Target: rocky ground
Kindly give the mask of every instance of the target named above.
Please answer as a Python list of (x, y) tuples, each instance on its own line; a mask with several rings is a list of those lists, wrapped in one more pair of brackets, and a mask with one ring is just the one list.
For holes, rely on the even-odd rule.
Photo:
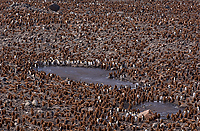
[[(0, 99), (0, 130), (115, 130), (200, 130), (199, 112), (200, 86), (200, 6), (200, 2), (197, 0), (190, 1), (186, 0), (181, 1), (175, 0), (168, 1), (164, 0), (107, 1), (109, 0), (101, 1), (86, 0), (80, 1), (47, 1), (1, 0), (0, 7)], [(68, 79), (64, 80), (59, 76), (36, 71), (34, 68), (40, 66), (52, 66), (50, 65), (65, 66), (80, 66), (96, 68), (101, 68), (107, 70), (116, 70), (116, 74), (110, 74), (111, 77), (123, 80), (128, 80), (134, 83), (139, 83), (137, 89), (131, 89), (125, 86), (121, 88), (112, 88), (106, 85), (92, 84), (70, 80)], [(142, 113), (133, 107), (145, 101), (157, 101), (174, 103), (185, 109), (176, 113), (166, 116), (166, 119), (160, 119), (159, 114), (148, 111)], [(53, 11), (48, 8), (54, 2), (61, 6), (57, 12)], [(123, 107), (128, 105), (127, 110)]]

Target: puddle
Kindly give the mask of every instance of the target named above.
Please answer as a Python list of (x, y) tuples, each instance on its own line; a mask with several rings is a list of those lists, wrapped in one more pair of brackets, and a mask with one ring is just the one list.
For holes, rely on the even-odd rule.
[[(57, 75), (58, 75), (64, 79), (67, 78), (78, 81), (84, 81), (88, 83), (96, 83), (114, 86), (117, 85), (117, 87), (121, 87), (119, 86), (124, 85), (130, 86), (133, 88), (135, 88), (135, 84), (134, 84), (130, 82), (126, 82), (114, 79), (109, 79), (108, 76), (111, 71), (104, 70), (97, 68), (89, 68), (77, 67), (59, 66), (50, 66), (48, 67), (42, 67), (38, 68), (38, 71), (43, 71), (47, 73), (53, 73)], [(159, 113), (162, 119), (166, 119), (167, 114), (174, 114), (178, 112), (179, 110), (183, 110), (183, 108), (179, 108), (177, 105), (170, 103), (165, 103), (154, 101), (156, 102), (145, 102), (139, 105), (134, 106), (133, 108), (141, 110), (139, 111), (141, 112), (149, 109), (155, 112)], [(128, 104), (127, 106), (126, 104), (124, 108), (128, 108)]]
[(154, 101), (156, 102), (145, 102), (142, 104), (134, 106), (133, 108), (141, 110), (139, 111), (141, 112), (149, 109), (155, 113), (155, 112), (159, 113), (162, 119), (166, 119), (167, 114), (171, 114), (169, 115), (173, 114), (171, 113), (176, 114), (179, 110), (183, 111), (184, 109), (179, 107), (176, 105), (172, 103), (166, 103), (160, 102)]
[(122, 81), (114, 79), (109, 79), (108, 76), (110, 72), (114, 72), (115, 71), (110, 71), (104, 70), (97, 68), (89, 68), (77, 67), (59, 66), (50, 66), (46, 67), (42, 67), (38, 68), (38, 71), (43, 71), (47, 73), (53, 73), (57, 75), (58, 75), (63, 78), (67, 78), (78, 81), (84, 81), (88, 83), (99, 83), (99, 84), (103, 83), (105, 85), (111, 85), (112, 87), (116, 85), (118, 86), (116, 87), (120, 87), (121, 85), (126, 86), (124, 85), (131, 86), (133, 89), (135, 86), (136, 85), (132, 83), (127, 81)]

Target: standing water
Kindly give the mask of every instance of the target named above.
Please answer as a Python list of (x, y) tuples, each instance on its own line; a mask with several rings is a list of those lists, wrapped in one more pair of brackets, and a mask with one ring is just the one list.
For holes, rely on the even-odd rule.
[[(121, 85), (126, 86), (124, 85), (130, 86), (133, 88), (135, 88), (135, 84), (132, 83), (127, 81), (122, 81), (114, 79), (109, 79), (108, 76), (111, 71), (104, 70), (97, 68), (89, 68), (77, 67), (59, 66), (50, 66), (48, 67), (42, 67), (38, 68), (38, 71), (43, 71), (47, 73), (52, 73), (58, 75), (63, 78), (67, 78), (78, 81), (83, 81), (89, 83), (96, 83), (114, 86), (117, 85), (117, 87), (120, 87)], [(153, 102), (145, 102), (142, 104), (134, 106), (135, 107), (133, 108), (140, 109), (140, 111), (148, 110), (149, 109), (160, 114), (162, 119), (165, 119), (167, 114), (177, 113), (179, 109), (180, 110), (184, 110), (171, 103)], [(127, 107), (129, 106), (125, 107), (123, 108), (129, 108)]]
[(96, 83), (100, 84), (103, 83), (105, 85), (109, 85), (113, 86), (117, 85), (119, 88), (122, 85), (126, 86), (125, 85), (129, 86), (134, 87), (136, 86), (132, 83), (128, 81), (119, 81), (121, 80), (112, 79), (108, 78), (110, 72), (114, 72), (113, 71), (101, 70), (103, 69), (95, 68), (89, 68), (77, 67), (59, 66), (50, 66), (48, 67), (44, 67), (38, 68), (38, 71), (43, 71), (47, 73), (52, 73), (58, 75), (63, 78), (68, 78), (74, 80), (80, 81), (84, 81), (88, 83)]

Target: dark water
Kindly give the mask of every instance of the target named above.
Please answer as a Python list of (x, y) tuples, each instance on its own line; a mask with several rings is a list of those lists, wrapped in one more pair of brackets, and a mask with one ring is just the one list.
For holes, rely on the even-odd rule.
[(59, 66), (50, 66), (48, 67), (44, 67), (38, 68), (38, 71), (43, 71), (47, 73), (53, 73), (60, 76), (60, 77), (64, 78), (68, 78), (74, 80), (80, 81), (84, 81), (88, 83), (96, 83), (100, 84), (103, 83), (105, 85), (109, 85), (113, 86), (117, 85), (119, 88), (121, 85), (126, 86), (124, 85), (131, 86), (133, 88), (136, 86), (133, 83), (126, 81), (127, 82), (114, 79), (109, 79), (108, 76), (110, 72), (114, 72), (113, 71), (101, 70), (103, 69), (95, 68), (89, 68), (77, 67)]

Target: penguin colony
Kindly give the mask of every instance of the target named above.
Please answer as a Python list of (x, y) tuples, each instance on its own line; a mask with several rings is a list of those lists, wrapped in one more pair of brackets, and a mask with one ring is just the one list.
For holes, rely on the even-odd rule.
[[(75, 0), (77, 1), (66, 0), (56, 1), (60, 8), (56, 13), (48, 8), (54, 1), (42, 0), (1, 0), (0, 7), (0, 130), (8, 130), (25, 131), (32, 130), (36, 131), (67, 130), (94, 130), (98, 131), (113, 130), (149, 130), (154, 131), (169, 130), (200, 130), (199, 112), (200, 104), (200, 40), (200, 2), (197, 0), (135, 0), (131, 1), (105, 0)], [(116, 70), (115, 74), (110, 72), (109, 77), (139, 83), (136, 89), (132, 89), (128, 86), (112, 87), (98, 83), (87, 83), (68, 79), (64, 80), (54, 74), (48, 74), (34, 70), (35, 67), (48, 66), (69, 66), (97, 68), (101, 68), (107, 70)], [(183, 112), (180, 110), (175, 114), (168, 114), (165, 119), (161, 119), (159, 113), (154, 113), (149, 117), (139, 116), (140, 111), (133, 106), (146, 102), (151, 101), (169, 102), (184, 108)], [(128, 108), (123, 107), (128, 104)]]

